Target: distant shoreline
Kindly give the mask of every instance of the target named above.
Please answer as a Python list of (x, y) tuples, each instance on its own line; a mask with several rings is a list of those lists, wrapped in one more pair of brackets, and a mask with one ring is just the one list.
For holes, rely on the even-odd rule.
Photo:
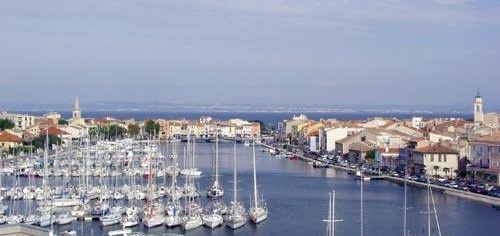
[[(154, 119), (178, 119), (185, 118), (191, 120), (196, 120), (203, 116), (207, 115), (217, 119), (226, 120), (234, 118), (239, 118), (247, 120), (260, 120), (267, 124), (274, 125), (286, 119), (290, 119), (295, 115), (302, 114), (294, 112), (260, 112), (218, 111), (207, 112), (203, 111), (196, 112), (196, 111), (128, 111), (88, 111), (82, 110), (82, 116), (86, 118), (93, 118), (112, 117), (118, 119), (133, 119), (137, 120)], [(381, 117), (401, 119), (410, 119), (415, 116), (423, 117), (424, 119), (439, 118), (453, 118), (468, 119), (472, 118), (472, 114), (464, 113), (441, 112), (437, 113), (401, 112), (368, 112), (304, 112), (309, 118), (315, 120), (326, 119), (349, 120), (364, 120), (375, 117)], [(29, 111), (24, 111), (8, 111), (16, 113), (25, 113), (33, 115), (41, 116), (51, 110)], [(57, 111), (66, 119), (71, 117), (71, 111)]]

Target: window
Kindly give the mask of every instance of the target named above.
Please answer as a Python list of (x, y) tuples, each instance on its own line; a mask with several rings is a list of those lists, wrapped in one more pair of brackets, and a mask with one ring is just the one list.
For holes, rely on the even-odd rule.
[(442, 157), (440, 153), (438, 156), (438, 161), (441, 162), (442, 161)]
[(431, 154), (430, 158), (432, 163), (433, 161), (434, 163), (434, 154)]
[(447, 156), (448, 155), (444, 154), (444, 162), (447, 162)]

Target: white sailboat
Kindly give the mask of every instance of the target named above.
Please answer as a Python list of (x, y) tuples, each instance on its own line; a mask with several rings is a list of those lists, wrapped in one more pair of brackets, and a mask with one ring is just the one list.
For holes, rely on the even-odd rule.
[(115, 214), (110, 214), (112, 213), (108, 214), (107, 214), (101, 217), (100, 216), (101, 225), (104, 226), (108, 226), (120, 223), (121, 215)]
[[(180, 204), (179, 200), (182, 196), (182, 190), (176, 186), (177, 176), (178, 172), (174, 171), (172, 173), (171, 186), (168, 190), (168, 197), (169, 195), (168, 201), (166, 205), (166, 211), (167, 215), (165, 218), (165, 225), (168, 227), (174, 227), (182, 225), (183, 222), (183, 218), (180, 213), (182, 210), (181, 204)], [(174, 158), (174, 163), (173, 167), (177, 168), (177, 158)], [(174, 151), (176, 157), (177, 155), (177, 145), (174, 145)]]
[(216, 135), (216, 139), (215, 156), (215, 164), (214, 162), (215, 168), (214, 179), (214, 183), (207, 191), (207, 196), (213, 198), (218, 198), (223, 196), (224, 194), (224, 190), (222, 186), (220, 185), (219, 181), (218, 162), (218, 152), (219, 154), (218, 145), (218, 135)]
[(404, 187), (404, 200), (403, 213), (404, 211), (403, 218), (403, 232), (402, 236), (414, 236), (414, 234), (411, 234), (407, 228), (407, 210), (411, 208), (408, 208), (407, 205), (407, 178), (407, 170), (405, 166), (405, 170)]
[(57, 225), (61, 225), (72, 224), (70, 223), (74, 220), (73, 219), (70, 215), (70, 214), (67, 213), (63, 213), (61, 214), (57, 217), (56, 222), (59, 224)]
[[(186, 231), (188, 231), (199, 227), (203, 225), (203, 222), (199, 212), (197, 208), (199, 207), (193, 202), (193, 200), (196, 195), (193, 195), (194, 192), (197, 193), (196, 188), (194, 185), (194, 183), (190, 183), (190, 176), (187, 176), (186, 185), (184, 188), (185, 194), (185, 206), (184, 208), (187, 213), (187, 214), (182, 225), (182, 228)], [(188, 153), (190, 153), (189, 148), (189, 136), (188, 139)], [(195, 145), (193, 141), (193, 143), (193, 149), (192, 151), (194, 156), (194, 145)], [(194, 157), (193, 158), (193, 164), (194, 162)], [(187, 193), (186, 189), (188, 189)]]
[[(436, 209), (431, 187), (430, 183), (430, 179), (428, 175), (427, 178), (427, 211), (422, 212), (420, 213), (427, 214), (427, 232), (428, 236), (431, 236), (431, 231), (432, 233), (431, 226), (431, 215), (435, 215), (435, 222), (437, 230), (438, 236), (442, 236), (441, 231)], [(431, 211), (431, 203), (433, 208)]]
[[(192, 157), (191, 164), (192, 166), (185, 167), (185, 169), (181, 170), (180, 173), (182, 175), (188, 176), (197, 177), (201, 176), (202, 172), (196, 168), (195, 167), (195, 142), (193, 139), (192, 146)], [(188, 143), (187, 145), (189, 151), (190, 143), (190, 135), (188, 135), (188, 140), (187, 138)], [(188, 159), (189, 157), (189, 152), (188, 154)], [(189, 163), (189, 160), (188, 161)]]
[(329, 194), (329, 210), (328, 219), (322, 221), (327, 222), (326, 236), (335, 236), (335, 223), (337, 222), (341, 222), (344, 220), (340, 219), (335, 219), (335, 192), (334, 190), (330, 193)]
[(253, 185), (254, 190), (253, 203), (253, 207), (252, 205), (249, 212), (250, 218), (250, 219), (253, 223), (257, 224), (266, 220), (268, 216), (268, 212), (267, 207), (265, 202), (264, 202), (262, 196), (259, 200), (258, 190), (257, 188), (256, 167), (255, 145), (253, 145), (253, 181), (254, 187)]
[(237, 194), (238, 190), (237, 185), (237, 169), (236, 148), (236, 144), (235, 142), (233, 153), (234, 151), (233, 160), (233, 199), (231, 203), (229, 214), (227, 218), (227, 226), (232, 229), (236, 229), (241, 227), (245, 225), (246, 223), (246, 216), (245, 209), (240, 202), (238, 202)]
[(120, 221), (120, 225), (121, 224), (123, 228), (133, 227), (138, 225), (139, 221), (139, 219), (137, 215), (124, 215)]
[(204, 215), (203, 214), (202, 220), (204, 225), (212, 229), (222, 225), (223, 223), (223, 217), (220, 215), (214, 212), (211, 212), (211, 213)]
[(44, 155), (44, 168), (42, 184), (43, 191), (42, 196), (43, 194), (43, 200), (44, 200), (43, 204), (46, 209), (42, 211), (40, 218), (39, 216), (39, 221), (38, 223), (40, 227), (46, 227), (55, 223), (56, 219), (52, 211), (52, 206), (53, 205), (48, 202), (50, 195), (50, 191), (48, 185), (48, 158), (49, 138), (48, 133), (47, 131), (46, 136)]
[[(149, 175), (148, 176), (148, 184), (147, 205), (148, 203), (145, 213), (143, 221), (144, 221), (144, 225), (149, 228), (156, 227), (162, 225), (164, 221), (163, 215), (155, 209), (154, 210), (154, 206), (152, 203), (153, 199), (152, 192), (153, 191), (152, 186), (152, 179), (154, 175), (155, 174), (151, 174)], [(151, 153), (150, 151), (149, 158), (149, 173), (153, 173), (151, 168), (152, 162)]]

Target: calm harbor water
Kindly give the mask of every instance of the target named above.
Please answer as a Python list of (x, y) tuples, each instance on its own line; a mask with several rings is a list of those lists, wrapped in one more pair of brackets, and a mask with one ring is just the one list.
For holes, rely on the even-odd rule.
[[(268, 220), (257, 226), (249, 223), (235, 232), (226, 227), (220, 227), (213, 230), (203, 227), (187, 232), (186, 235), (325, 235), (325, 224), (322, 220), (328, 216), (328, 192), (336, 189), (336, 217), (345, 220), (336, 224), (336, 234), (346, 236), (360, 235), (360, 183), (344, 171), (332, 169), (316, 169), (299, 160), (277, 159), (257, 150), (258, 183), (268, 205), (269, 213)], [(500, 229), (500, 212), (487, 205), (435, 192), (434, 197), (440, 223), (442, 235), (460, 236), (479, 235), (496, 235)], [(402, 235), (404, 189), (401, 185), (385, 181), (366, 181), (364, 185), (364, 223), (365, 227), (364, 234), (368, 236)], [(408, 229), (416, 235), (426, 235), (427, 217), (422, 211), (426, 211), (427, 203), (427, 192), (422, 189), (408, 187), (408, 222)], [(239, 196), (248, 209), (250, 195), (252, 190), (251, 148), (238, 144)], [(198, 143), (197, 148), (197, 166), (203, 170), (203, 176), (196, 180), (202, 195), (212, 182), (212, 174), (213, 143)], [(229, 202), (232, 196), (232, 156), (233, 144), (221, 143), (219, 149), (221, 180), (225, 189), (225, 201)], [(76, 230), (79, 235), (102, 235), (111, 230), (121, 229), (119, 225), (102, 228), (98, 221), (88, 222), (76, 221), (69, 225), (54, 229), (57, 231), (68, 229)], [(167, 233), (182, 233), (181, 228), (169, 229), (163, 226), (146, 230), (141, 224), (133, 230), (156, 235)], [(433, 235), (438, 235), (433, 222)], [(206, 197), (201, 197), (202, 204), (207, 201)], [(162, 182), (163, 178), (159, 177), (157, 182)], [(180, 144), (180, 150), (186, 144)], [(16, 205), (24, 205), (20, 201)], [(182, 156), (179, 164), (182, 165)]]

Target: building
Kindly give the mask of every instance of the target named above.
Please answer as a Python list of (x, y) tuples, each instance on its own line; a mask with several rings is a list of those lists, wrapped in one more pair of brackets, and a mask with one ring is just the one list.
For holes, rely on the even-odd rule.
[(34, 125), (35, 123), (35, 117), (31, 115), (25, 114), (19, 114), (7, 113), (6, 111), (2, 111), (0, 114), (0, 119), (7, 119), (14, 123), (16, 129), (24, 130), (29, 127)]
[(373, 159), (371, 159), (367, 158), (367, 154), (370, 152), (375, 150), (375, 148), (371, 146), (364, 142), (356, 142), (349, 145), (349, 150), (348, 154), (349, 162), (354, 163), (364, 163), (368, 162), (369, 166), (374, 164), (369, 162), (375, 161), (374, 160), (375, 156), (370, 157)]
[(3, 132), (1, 133), (0, 134), (0, 149), (4, 150), (5, 151), (9, 151), (14, 148), (16, 148), (22, 145), (22, 139), (19, 137), (15, 135), (8, 132)]
[(418, 173), (427, 173), (433, 175), (452, 177), (456, 173), (460, 172), (459, 157), (459, 152), (455, 150), (438, 143), (436, 144), (420, 148), (415, 150), (414, 162), (423, 168), (419, 170), (414, 170)]
[(413, 117), (412, 120), (412, 127), (416, 129), (422, 129), (424, 127), (423, 118), (421, 117)]
[(391, 170), (396, 170), (396, 168), (401, 164), (405, 164), (400, 162), (400, 148), (391, 148), (387, 147), (385, 148), (378, 148), (376, 151), (375, 156), (376, 164), (380, 167), (387, 167)]
[(435, 131), (431, 132), (429, 132), (429, 140), (434, 143), (438, 143), (444, 141), (454, 141), (454, 137), (451, 136), (453, 135), (449, 135), (445, 133), (442, 133)]
[(85, 121), (82, 118), (81, 114), (81, 110), (78, 97), (77, 96), (74, 105), (74, 107), (72, 113), (72, 117), (70, 120), (70, 124), (77, 125), (85, 125)]
[(484, 121), (483, 104), (483, 100), (479, 92), (478, 92), (474, 100), (474, 122), (477, 123), (481, 123)]
[(473, 139), (469, 142), (470, 160), (472, 165), (470, 169), (474, 172), (476, 178), (480, 177), (480, 179), (495, 183), (496, 185), (500, 186), (500, 134), (497, 133), (496, 135), (487, 136)]
[(359, 132), (364, 129), (361, 128), (351, 127), (340, 127), (336, 128), (331, 128), (325, 129), (326, 143), (326, 151), (331, 152), (335, 150), (336, 148), (336, 142), (347, 137)]

